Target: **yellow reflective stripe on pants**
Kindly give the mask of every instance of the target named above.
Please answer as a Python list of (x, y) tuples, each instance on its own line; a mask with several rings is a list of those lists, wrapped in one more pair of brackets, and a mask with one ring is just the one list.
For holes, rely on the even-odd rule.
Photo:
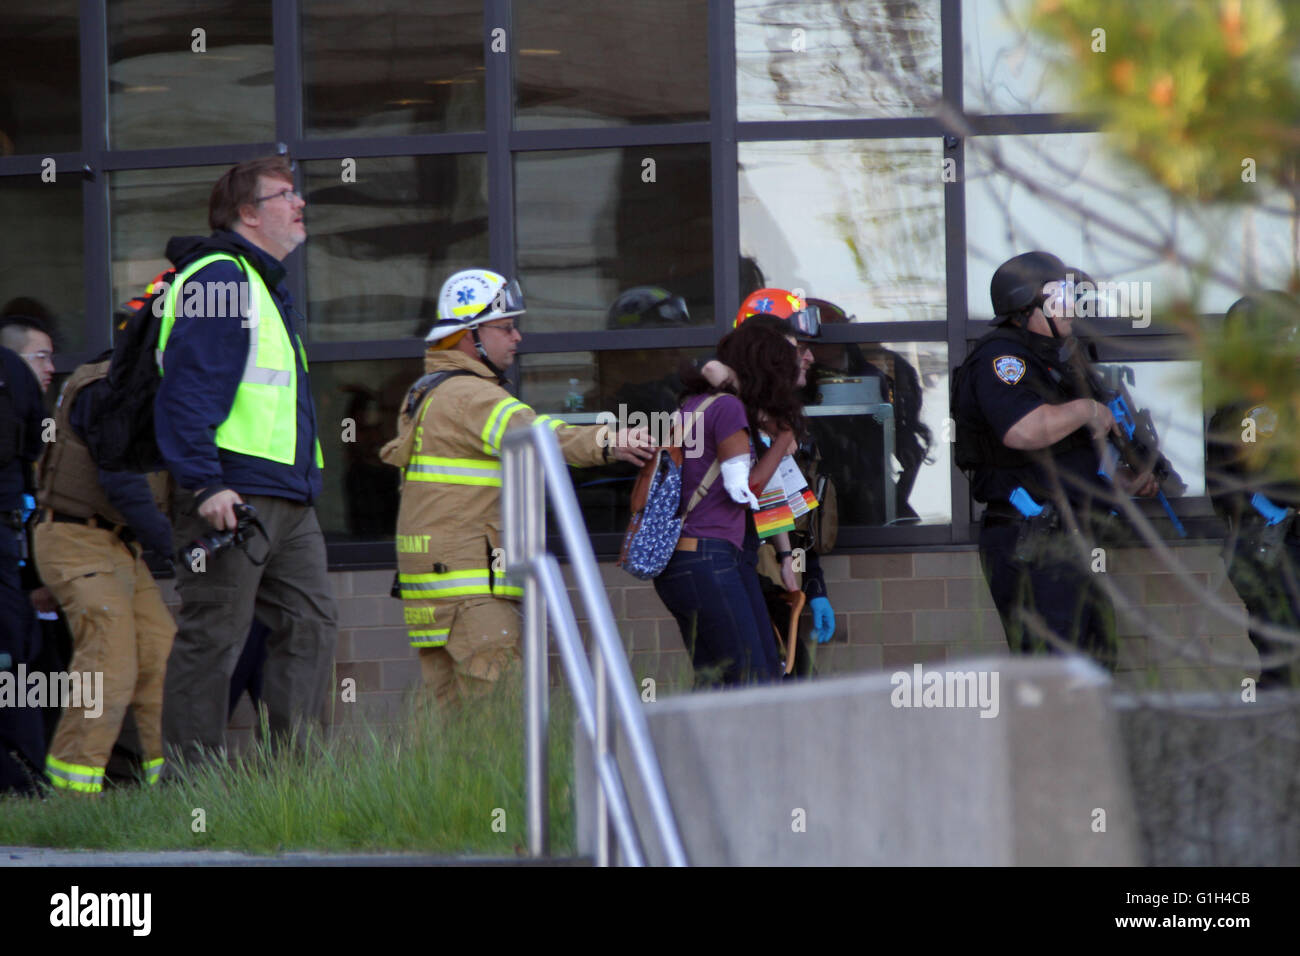
[(499, 454), (500, 440), (511, 417), (520, 410), (529, 407), (511, 396), (500, 401), (494, 406), (480, 435), (483, 443), (482, 447), (485, 453), (495, 455)]
[(153, 785), (157, 783), (160, 777), (165, 762), (163, 758), (158, 758), (144, 763), (148, 784)]
[(494, 589), (493, 594), (497, 597), (523, 597), (523, 587), (505, 584), (505, 572), (494, 572)]
[(402, 599), (416, 600), (445, 598), (479, 594), (490, 595), (489, 570), (485, 568), (438, 573), (434, 572), (419, 574), (398, 573)]
[(47, 775), (54, 787), (83, 792), (102, 792), (105, 769), (67, 763), (47, 755), (46, 768)]
[(502, 482), (502, 466), (499, 460), (449, 458), (426, 455), (413, 455), (405, 473), (407, 480), (455, 484), (501, 487)]
[(446, 644), (450, 628), (412, 630), (407, 631), (410, 639), (410, 646), (418, 648), (425, 647), (439, 647)]
[(506, 585), (504, 572), (481, 568), (438, 573), (434, 572), (417, 574), (399, 573), (399, 583), (402, 598), (408, 600), (429, 600), (478, 595), (502, 597), (522, 597), (522, 587)]

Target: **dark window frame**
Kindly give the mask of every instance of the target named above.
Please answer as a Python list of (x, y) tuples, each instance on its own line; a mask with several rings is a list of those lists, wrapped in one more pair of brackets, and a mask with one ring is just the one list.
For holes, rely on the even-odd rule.
[[(957, 181), (944, 184), (947, 305), (945, 321), (861, 323), (828, 329), (825, 341), (867, 344), (905, 341), (946, 342), (951, 372), (986, 326), (967, 317), (964, 142), (934, 117), (738, 122), (734, 0), (708, 0), (709, 121), (596, 128), (517, 130), (513, 120), (514, 40), (510, 0), (484, 0), (485, 124), (484, 131), (361, 138), (304, 138), (300, 0), (274, 3), (272, 25), (276, 143), (119, 150), (107, 148), (107, 14), (99, 0), (79, 0), (81, 151), (53, 154), (60, 170), (81, 170), (85, 277), (86, 349), (58, 355), (56, 369), (63, 374), (109, 346), (111, 240), (108, 171), (227, 164), (277, 151), (301, 160), (475, 152), (487, 155), (490, 267), (507, 275), (515, 272), (514, 155), (521, 152), (705, 143), (709, 144), (713, 225), (715, 325), (693, 329), (530, 333), (524, 347), (531, 353), (711, 345), (729, 326), (739, 301), (738, 143), (789, 140), (939, 138), (957, 166)], [(965, 114), (960, 0), (940, 0), (942, 100), (977, 136), (1097, 132), (1097, 123), (1073, 114)], [(968, 482), (954, 465), (950, 476), (952, 524), (887, 528), (845, 527), (840, 533), (840, 550), (947, 550), (974, 546)], [(310, 343), (306, 350), (312, 363), (420, 357), (424, 348), (417, 339)], [(1126, 329), (1106, 346), (1104, 358), (1115, 360), (1187, 357), (1185, 342), (1175, 333)], [(392, 567), (395, 559), (392, 541), (329, 543), (330, 569)], [(1180, 502), (1193, 535), (1217, 534), (1204, 496)], [(42, 155), (0, 156), (0, 177), (39, 175)], [(288, 284), (296, 300), (305, 301), (306, 280), (301, 257), (289, 263)], [(602, 557), (617, 553), (618, 535), (594, 535), (593, 541)], [(509, 53), (492, 53), (491, 30), (506, 27)], [(1141, 338), (1140, 348), (1125, 348), (1127, 337)]]

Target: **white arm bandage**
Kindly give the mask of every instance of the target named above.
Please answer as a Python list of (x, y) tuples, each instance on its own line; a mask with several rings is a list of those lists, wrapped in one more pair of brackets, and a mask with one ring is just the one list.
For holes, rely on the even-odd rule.
[(751, 509), (758, 510), (758, 499), (750, 489), (748, 484), (751, 467), (749, 455), (740, 455), (722, 462), (721, 471), (724, 487), (732, 499), (738, 503), (749, 505)]

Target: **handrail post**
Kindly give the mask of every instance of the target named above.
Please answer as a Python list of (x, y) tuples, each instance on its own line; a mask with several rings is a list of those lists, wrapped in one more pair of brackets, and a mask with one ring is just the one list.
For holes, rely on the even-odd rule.
[(525, 585), (523, 634), (526, 738), (527, 835), (530, 856), (541, 858), (549, 855), (549, 796), (548, 737), (549, 719), (546, 603), (534, 571), (534, 562), (545, 548), (545, 485), (535, 446), (529, 443), (522, 446), (524, 453), (518, 456), (519, 467), (514, 476), (523, 492), (522, 522), (523, 554), (529, 568)]
[[(610, 747), (609, 731), (607, 679), (605, 661), (598, 642), (593, 641), (592, 652), (593, 679), (595, 694), (595, 708), (596, 730), (594, 745), (594, 767), (600, 768)], [(611, 847), (608, 798), (602, 786), (597, 786), (595, 805), (596, 845), (596, 866), (609, 867), (611, 860)]]
[[(524, 701), (527, 842), (534, 857), (548, 853), (548, 608), (554, 608), (556, 643), (575, 698), (580, 725), (594, 753), (597, 863), (645, 866), (647, 861), (620, 767), (612, 753), (615, 716), (645, 793), (649, 815), (668, 865), (688, 865), (649, 730), (557, 438), (541, 423), (526, 431), (508, 432), (502, 442), (504, 539), (510, 582), (523, 587)], [(555, 514), (589, 618), (591, 631), (590, 659), (584, 650), (559, 564), (545, 549), (547, 491), (554, 497)]]

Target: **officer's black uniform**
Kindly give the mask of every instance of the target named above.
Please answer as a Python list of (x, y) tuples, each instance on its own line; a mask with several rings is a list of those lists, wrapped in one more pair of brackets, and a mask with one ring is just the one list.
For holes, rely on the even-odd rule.
[(39, 650), (40, 633), (27, 591), (37, 585), (30, 558), (21, 566), (22, 555), (29, 552), (22, 520), (22, 496), (33, 491), (31, 468), (40, 451), (43, 411), (38, 380), (20, 356), (0, 346), (0, 467), (0, 668), (15, 694), (15, 700), (0, 707), (0, 792), (32, 792), (43, 771), (45, 752), (42, 711), (26, 705), (26, 684), (18, 685), (17, 670), (31, 666)]
[[(1229, 527), (1232, 550), (1227, 568), (1230, 580), (1252, 617), (1296, 632), (1300, 638), (1300, 550), (1297, 525), (1294, 521), (1272, 548), (1265, 544), (1265, 520), (1249, 502), (1254, 492), (1262, 493), (1274, 506), (1300, 510), (1300, 483), (1267, 479), (1268, 467), (1252, 464), (1244, 454), (1245, 446), (1240, 440), (1234, 446), (1229, 436), (1241, 434), (1243, 419), (1253, 419), (1256, 440), (1264, 444), (1272, 439), (1276, 414), (1262, 403), (1243, 403), (1216, 409), (1210, 424), (1207, 446), (1207, 487), (1216, 511)], [(1260, 688), (1293, 686), (1300, 678), (1297, 644), (1271, 639), (1252, 627), (1247, 634), (1261, 656)], [(1271, 659), (1277, 662), (1269, 665), (1262, 662)]]
[[(1062, 521), (1041, 537), (1032, 560), (1016, 560), (1017, 545), (1029, 529), (1021, 513), (1011, 503), (1012, 494), (1021, 487), (1041, 506), (1052, 502), (1058, 514), (1066, 500), (1083, 528), (1087, 530), (1108, 489), (1098, 474), (1099, 460), (1087, 427), (1079, 429), (1045, 450), (1028, 452), (1008, 448), (1002, 441), (1013, 425), (1043, 404), (1059, 404), (1089, 395), (1081, 392), (1060, 353), (1065, 342), (1009, 324), (996, 328), (978, 342), (953, 379), (953, 413), (956, 425), (956, 461), (970, 474), (973, 497), (986, 505), (979, 538), (982, 567), (1012, 650), (1026, 653), (1051, 647), (1025, 627), (1020, 609), (1035, 611), (1054, 635), (1094, 656), (1103, 666), (1115, 667), (1113, 608), (1096, 585), (1087, 559), (1091, 544), (1081, 551)], [(1064, 266), (1056, 276), (1037, 277), (1032, 285), (1063, 276)]]
[[(1289, 479), (1270, 460), (1269, 447), (1276, 438), (1278, 415), (1268, 404), (1257, 402), (1242, 402), (1218, 408), (1210, 419), (1207, 441), (1207, 490), (1217, 513), (1228, 525), (1232, 547), (1228, 565), (1229, 578), (1252, 617), (1300, 633), (1300, 522), (1294, 521), (1274, 537), (1267, 532), (1265, 518), (1250, 502), (1255, 493), (1262, 494), (1274, 507), (1300, 510), (1300, 481)], [(1252, 627), (1248, 633), (1262, 660), (1258, 687), (1289, 687), (1300, 683), (1300, 646), (1268, 637)], [(1227, 315), (1230, 320), (1240, 315), (1248, 319), (1257, 311), (1257, 303), (1248, 297), (1234, 304)], [(1298, 305), (1288, 297), (1276, 304), (1279, 310), (1295, 311)], [(1244, 422), (1249, 419), (1251, 441), (1247, 443)]]

